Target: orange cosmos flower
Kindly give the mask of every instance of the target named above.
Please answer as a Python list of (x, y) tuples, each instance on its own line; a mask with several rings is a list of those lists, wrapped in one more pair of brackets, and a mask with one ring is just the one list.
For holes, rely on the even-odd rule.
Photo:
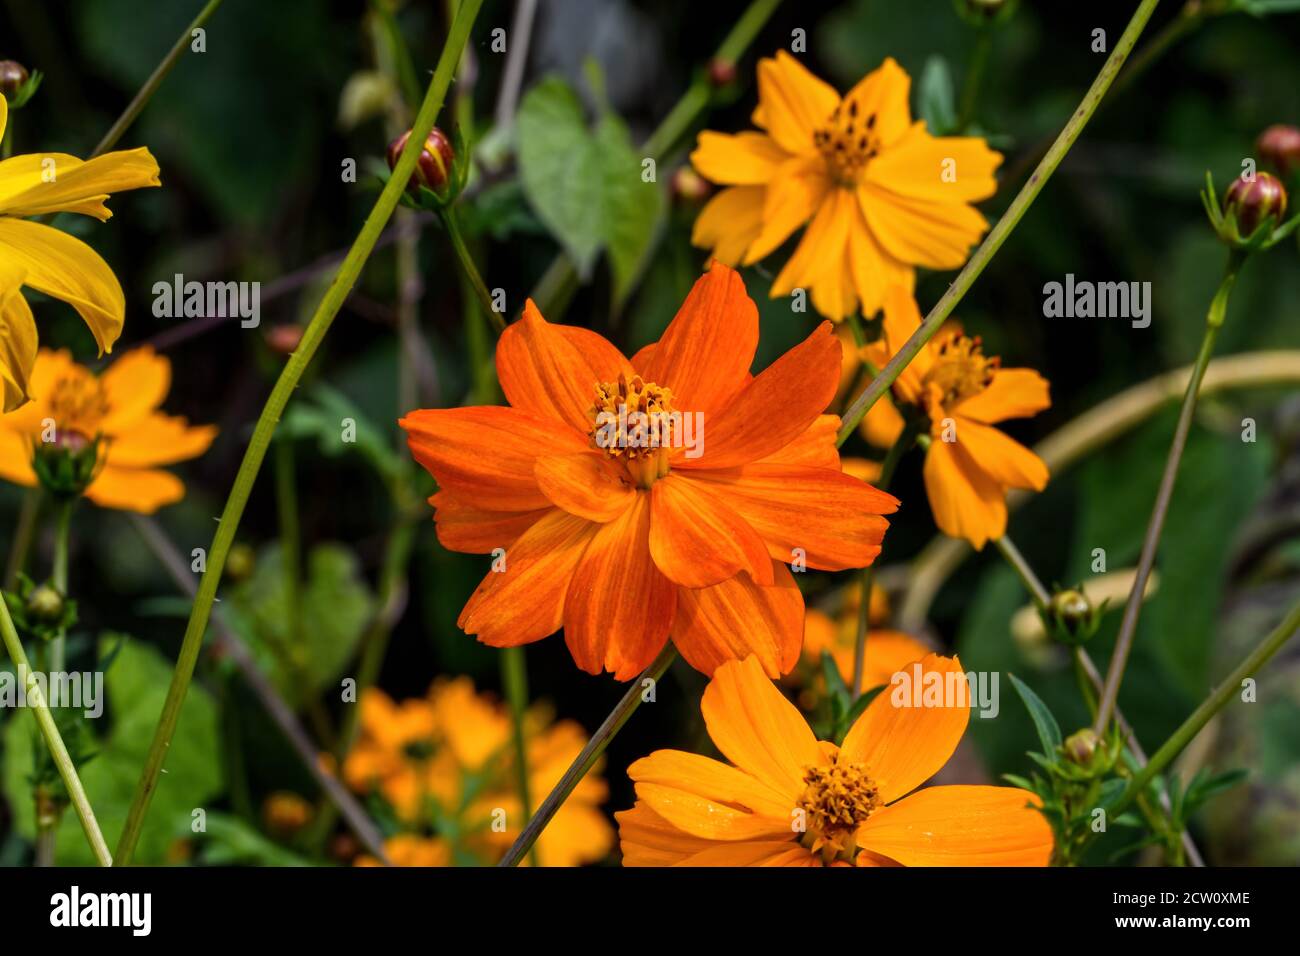
[(161, 467), (188, 460), (205, 453), (217, 434), (216, 426), (190, 426), (184, 418), (168, 416), (157, 410), (171, 387), (171, 362), (147, 347), (124, 354), (99, 376), (73, 361), (66, 350), (38, 352), (29, 382), (30, 402), (0, 418), (0, 479), (34, 487), (38, 480), (32, 466), (34, 450), (42, 441), (68, 442), (70, 447), (100, 440), (98, 468), (84, 495), (102, 507), (149, 514), (184, 497), (184, 483)]
[[(1050, 406), (1049, 382), (1031, 368), (1002, 368), (999, 359), (984, 356), (979, 338), (963, 335), (959, 329), (945, 327), (921, 350), (893, 383), (893, 396), (901, 404), (912, 406), (927, 417), (930, 440), (924, 468), (924, 480), (936, 523), (946, 535), (966, 538), (976, 548), (1005, 534), (1007, 515), (1005, 496), (1007, 488), (1044, 489), (1049, 476), (1046, 465), (1034, 453), (992, 426), (1007, 419), (1032, 416)], [(904, 287), (892, 287), (885, 302), (882, 339), (863, 349), (868, 359), (881, 368), (916, 330), (922, 320), (916, 302)], [(883, 396), (866, 415), (861, 429), (871, 443), (887, 447), (897, 439), (904, 425), (900, 411)]]
[[(439, 538), (451, 550), (483, 554), (505, 549), (462, 611), (459, 626), (488, 645), (503, 647), (536, 641), (562, 628), (577, 666), (627, 681), (648, 666), (670, 638), (690, 664), (708, 674), (722, 661), (755, 654), (772, 677), (794, 667), (803, 635), (803, 600), (785, 563), (798, 559), (817, 569), (840, 570), (868, 565), (876, 556), (896, 499), (842, 473), (835, 443), (837, 417), (821, 414), (835, 395), (840, 373), (840, 346), (827, 323), (757, 376), (749, 374), (758, 341), (757, 311), (737, 273), (718, 262), (696, 285), (660, 341), (627, 359), (605, 339), (586, 329), (548, 324), (529, 301), (522, 317), (502, 334), (496, 354), (498, 376), (510, 406), (415, 411), (402, 420), (413, 455), (437, 480), (441, 489), (433, 498)], [(631, 427), (635, 413), (664, 423), (662, 435)]]
[[(811, 609), (807, 612), (803, 658), (803, 662), (814, 686), (822, 690), (821, 657), (823, 650), (831, 653), (841, 676), (850, 685), (854, 670), (860, 603), (861, 585), (856, 583), (845, 588), (842, 605), (835, 617), (820, 610)], [(909, 634), (884, 627), (889, 617), (889, 602), (884, 590), (877, 585), (872, 587), (869, 614), (870, 629), (866, 646), (862, 691), (887, 683), (892, 675), (902, 669), (904, 665), (920, 659), (929, 653), (929, 648)]]
[(770, 288), (772, 297), (788, 295), (795, 288), (809, 289), (815, 308), (837, 322), (859, 308), (867, 316), (876, 314), (891, 283), (913, 288), (915, 266), (937, 269), (959, 268), (988, 225), (970, 203), (990, 197), (997, 189), (993, 173), (1003, 158), (977, 137), (932, 137), (921, 120), (913, 124), (908, 103), (910, 78), (894, 60), (887, 59), (843, 98), (783, 50), (758, 65), (759, 103), (751, 119), (763, 132), (701, 133), (691, 161), (702, 176), (726, 187), (703, 208), (691, 240), (729, 264), (752, 264), (777, 250), (799, 227), (808, 226), (796, 249)]
[[(938, 786), (917, 790), (946, 763), (958, 744), (969, 719), (969, 696), (946, 700), (947, 706), (902, 706), (888, 688), (873, 700), (839, 745), (817, 739), (802, 717), (765, 675), (756, 659), (720, 665), (705, 691), (701, 707), (710, 737), (730, 764), (686, 752), (661, 750), (629, 767), (638, 799), (634, 809), (617, 814), (625, 866), (754, 866), (1043, 866), (1049, 861), (1053, 843), (1049, 824), (1033, 806), (1038, 798), (1023, 789), (989, 786)], [(956, 659), (929, 655), (917, 664), (924, 682), (967, 691), (966, 679)]]

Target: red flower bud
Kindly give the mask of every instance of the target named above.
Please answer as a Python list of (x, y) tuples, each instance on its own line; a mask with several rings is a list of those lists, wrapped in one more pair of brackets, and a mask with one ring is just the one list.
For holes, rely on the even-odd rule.
[(1257, 150), (1264, 160), (1279, 171), (1284, 179), (1300, 170), (1300, 127), (1278, 124), (1266, 128), (1257, 141)]
[[(454, 151), (451, 143), (443, 132), (435, 126), (426, 140), (407, 188), (411, 192), (417, 194), (421, 185), (437, 192), (443, 191), (448, 183), (454, 158)], [(410, 131), (406, 131), (388, 146), (387, 159), (390, 169), (394, 169), (410, 137)]]
[(0, 65), (0, 94), (11, 100), (17, 92), (29, 79), (29, 72), (19, 63), (12, 60), (1, 60)]
[(302, 326), (294, 323), (285, 323), (269, 328), (265, 334), (265, 340), (269, 348), (274, 352), (282, 356), (289, 357), (298, 347), (305, 331)]
[(1229, 186), (1224, 198), (1223, 208), (1225, 215), (1235, 219), (1240, 237), (1246, 238), (1253, 234), (1265, 219), (1272, 216), (1276, 223), (1282, 221), (1287, 207), (1287, 197), (1285, 189), (1280, 181), (1269, 173), (1257, 172), (1252, 180), (1240, 176)]
[(672, 193), (678, 200), (688, 203), (699, 203), (708, 197), (711, 192), (711, 186), (694, 169), (688, 166), (682, 166), (674, 172), (671, 182)]
[(707, 67), (709, 80), (712, 86), (719, 88), (729, 85), (735, 81), (737, 73), (736, 66), (733, 61), (717, 58), (713, 58), (708, 63)]

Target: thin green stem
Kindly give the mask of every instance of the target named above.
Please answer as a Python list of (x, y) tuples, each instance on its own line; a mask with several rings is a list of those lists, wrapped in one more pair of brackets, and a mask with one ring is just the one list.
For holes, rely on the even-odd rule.
[(1142, 0), (1114, 49), (1075, 111), (1036, 169), (998, 222), (915, 332), (850, 405), (844, 415), (838, 438), (840, 446), (846, 441), (871, 407), (891, 386), (901, 372), (937, 332), (1018, 224), (1080, 135), (1099, 105), (1158, 4), (1159, 0)]
[(157, 66), (125, 110), (114, 123), (95, 148), (90, 158), (94, 158), (112, 149), (137, 118), (166, 77), (192, 42), (193, 31), (202, 28), (221, 5), (222, 0), (210, 0), (182, 33), (164, 58)]
[(1011, 539), (1004, 535), (992, 541), (995, 546), (1018, 576), (1039, 610), (1044, 610), (1051, 601), (1051, 596), (1022, 554)]
[(1283, 620), (1210, 694), (1151, 757), (1147, 764), (1133, 778), (1118, 803), (1111, 811), (1112, 818), (1122, 813), (1159, 774), (1163, 772), (1219, 711), (1236, 695), (1240, 693), (1243, 682), (1257, 674), (1264, 666), (1300, 628), (1300, 604), (1296, 604)]
[(458, 216), (454, 208), (448, 208), (441, 211), (441, 217), (458, 262), (464, 274), (468, 279), (475, 295), (485, 314), (496, 332), (500, 334), (505, 328), (504, 318), (493, 306), (492, 296), (469, 251), (463, 235)]
[(24, 569), (34, 534), (42, 500), (42, 492), (37, 488), (29, 488), (24, 494), (20, 508), (18, 520), (6, 564), (3, 585), (4, 589), (11, 590), (16, 586), (18, 576)]
[[(515, 754), (517, 785), (520, 797), (525, 828), (532, 817), (532, 804), (530, 790), (528, 753), (525, 722), (529, 696), (526, 665), (525, 650), (523, 646), (503, 648), (501, 655), (502, 680), (512, 719), (513, 743)], [(536, 844), (529, 849), (530, 863), (535, 867), (540, 865)]]
[(70, 797), (87, 839), (100, 865), (113, 866), (113, 860), (75, 766), (60, 735), (57, 725), (37, 683), (32, 680), (34, 676), (5, 601), (0, 597), (0, 636), (20, 678), (26, 682), (26, 697), (53, 760)]
[(991, 52), (993, 31), (993, 27), (988, 24), (978, 29), (975, 45), (964, 81), (955, 132), (959, 134), (964, 133), (973, 121), (981, 84)]
[[(67, 599), (69, 591), (68, 571), (69, 561), (71, 519), (76, 499), (66, 499), (55, 502), (55, 536), (51, 583), (60, 596)], [(50, 671), (59, 673), (64, 669), (65, 659), (66, 636), (61, 629), (50, 642)]]
[(1115, 647), (1111, 658), (1093, 729), (1100, 736), (1104, 733), (1115, 708), (1119, 689), (1135, 636), (1138, 619), (1175, 484), (1180, 463), (1196, 408), (1202, 381), (1211, 359), (1216, 340), (1225, 318), (1229, 297), (1242, 263), (1241, 258), (1235, 253), (1230, 256), (1225, 273), (1211, 304), (1201, 345), (1181, 406), (1178, 420), (1142, 546), (1132, 590), (1127, 601)]
[(648, 690), (647, 682), (657, 683), (676, 656), (676, 650), (670, 641), (642, 674), (630, 684), (627, 691), (540, 806), (519, 837), (498, 865), (503, 866), (516, 866), (522, 861), (553, 816), (579, 783), (600, 759), (608, 745), (643, 701)]
[[(859, 608), (852, 680), (852, 696), (855, 700), (863, 691), (862, 683), (865, 670), (865, 654), (870, 625), (870, 605), (877, 557), (873, 562), (861, 570), (859, 577)], [(908, 423), (889, 450), (882, 464), (881, 471), (875, 484), (882, 491), (888, 489), (898, 464), (915, 443), (917, 432), (915, 426)]]
[(464, 0), (453, 24), (415, 122), (411, 136), (381, 194), (303, 334), (300, 344), (287, 362), (260, 415), (222, 513), (191, 614), (161, 716), (118, 845), (118, 861), (123, 864), (130, 863), (191, 680), (227, 556), (277, 424), (294, 390), (359, 276), (413, 171), (420, 151), (437, 118), (461, 52), (483, 0)]
[[(677, 144), (713, 100), (713, 88), (705, 70), (701, 70), (675, 105), (642, 145), (642, 150), (647, 157), (660, 161)], [(752, 0), (715, 52), (714, 61), (734, 64), (743, 55), (780, 4), (781, 0)], [(563, 252), (556, 256), (531, 295), (542, 313), (554, 319), (567, 305), (578, 285), (578, 276), (571, 259)]]

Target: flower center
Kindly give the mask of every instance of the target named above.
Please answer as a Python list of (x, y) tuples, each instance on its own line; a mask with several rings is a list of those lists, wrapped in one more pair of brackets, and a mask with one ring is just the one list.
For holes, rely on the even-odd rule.
[(814, 143), (826, 161), (830, 175), (841, 185), (850, 187), (856, 184), (869, 162), (879, 152), (880, 142), (875, 130), (877, 114), (864, 112), (856, 98), (848, 98), (837, 107), (824, 125), (814, 132)]
[(805, 842), (813, 853), (821, 852), (828, 863), (837, 858), (852, 859), (856, 847), (855, 836), (857, 829), (882, 803), (878, 787), (868, 774), (864, 765), (857, 763), (842, 763), (837, 761), (829, 766), (812, 766), (806, 770), (804, 778), (806, 786), (797, 806), (805, 812), (806, 832)]
[(606, 452), (609, 457), (623, 464), (632, 480), (642, 488), (649, 488), (657, 478), (664, 477), (669, 471), (670, 450), (674, 443), (674, 436), (681, 430), (682, 416), (673, 407), (671, 390), (645, 381), (638, 375), (620, 374), (618, 381), (596, 384), (594, 406), (589, 412), (592, 422), (591, 436), (594, 446)]
[(110, 410), (100, 382), (88, 371), (77, 369), (68, 372), (54, 383), (48, 402), (51, 415), (59, 432), (77, 432), (91, 438), (99, 434), (101, 422)]
[(954, 332), (942, 338), (935, 348), (935, 361), (923, 380), (928, 392), (938, 391), (940, 404), (949, 406), (984, 391), (988, 387), (1000, 365), (1000, 358), (987, 358), (982, 351), (981, 337), (970, 337)]

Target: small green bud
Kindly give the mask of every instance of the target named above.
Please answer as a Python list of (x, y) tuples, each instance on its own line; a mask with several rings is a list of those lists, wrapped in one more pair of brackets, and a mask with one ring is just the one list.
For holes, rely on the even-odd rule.
[(55, 432), (53, 441), (37, 443), (32, 466), (42, 487), (54, 497), (63, 499), (80, 497), (99, 472), (101, 443), (98, 437), (92, 439), (79, 432), (71, 430), (60, 430)]
[(25, 598), (24, 609), (29, 620), (35, 624), (56, 624), (62, 620), (65, 608), (64, 598), (57, 589), (48, 584), (42, 584), (32, 588)]
[(1090, 765), (1101, 744), (1100, 738), (1091, 728), (1084, 728), (1067, 737), (1061, 747), (1066, 757), (1074, 764), (1086, 767)]
[(1046, 629), (1057, 640), (1068, 645), (1080, 645), (1087, 642), (1097, 631), (1102, 610), (1097, 608), (1080, 588), (1057, 590), (1042, 615)]

